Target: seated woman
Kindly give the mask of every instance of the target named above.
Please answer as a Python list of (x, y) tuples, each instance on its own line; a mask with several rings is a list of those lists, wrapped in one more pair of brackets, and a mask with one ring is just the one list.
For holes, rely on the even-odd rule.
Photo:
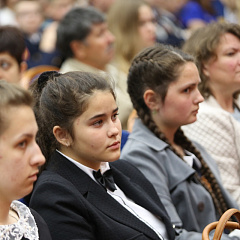
[[(116, 0), (111, 6), (108, 12), (108, 24), (109, 28), (114, 35), (115, 36), (115, 40), (114, 44), (115, 48), (115, 55), (113, 60), (113, 64), (119, 69), (128, 74), (129, 69), (131, 62), (134, 57), (138, 52), (146, 47), (153, 46), (156, 42), (156, 27), (154, 15), (153, 11), (150, 6), (146, 1), (142, 0)], [(122, 83), (123, 87), (127, 88), (126, 83)]]
[(32, 98), (29, 93), (19, 87), (2, 80), (0, 80), (0, 166), (0, 170), (1, 174), (0, 181), (0, 239), (27, 240), (51, 240), (49, 230), (46, 224), (40, 216), (34, 210), (30, 209), (22, 203), (16, 200), (23, 197), (32, 191), (34, 182), (36, 181), (40, 166), (46, 161), (35, 140), (36, 135), (38, 128), (32, 108)]
[(43, 73), (31, 86), (31, 90), (35, 99), (35, 112), (39, 126), (39, 130), (37, 139), (47, 161), (33, 191), (30, 201), (30, 206), (39, 212), (48, 224), (53, 239), (87, 239), (112, 240), (135, 239), (143, 240), (152, 239), (174, 239), (175, 234), (168, 216), (154, 188), (139, 170), (125, 161), (117, 160), (120, 155), (121, 133), (121, 124), (118, 118), (118, 109), (112, 85), (104, 78), (96, 74), (76, 71), (63, 74), (52, 72)]
[[(121, 157), (139, 168), (142, 172), (154, 186), (168, 213), (172, 222), (179, 231), (178, 239), (185, 239), (198, 240), (202, 239), (201, 232), (208, 223), (215, 221), (229, 208), (239, 208), (227, 191), (223, 188), (215, 162), (199, 144), (192, 142), (186, 138), (180, 126), (196, 121), (199, 104), (204, 100), (198, 89), (198, 85), (200, 81), (198, 70), (194, 62), (193, 57), (179, 50), (169, 46), (161, 45), (145, 49), (138, 55), (135, 58), (130, 69), (128, 79), (128, 90), (134, 107), (140, 119), (136, 119), (132, 131), (123, 149)], [(228, 235), (224, 235), (221, 239), (232, 239)]]
[(240, 65), (240, 25), (228, 23), (213, 23), (202, 29), (195, 32), (182, 48), (195, 56), (198, 63), (198, 67), (202, 81), (199, 86), (201, 92), (205, 99), (204, 103), (201, 103), (198, 115), (198, 120), (194, 123), (186, 126), (182, 129), (188, 137), (200, 143), (209, 152), (216, 162), (219, 168), (224, 187), (227, 189), (240, 206), (240, 114), (240, 100), (239, 96), (240, 88), (240, 77), (239, 73)]

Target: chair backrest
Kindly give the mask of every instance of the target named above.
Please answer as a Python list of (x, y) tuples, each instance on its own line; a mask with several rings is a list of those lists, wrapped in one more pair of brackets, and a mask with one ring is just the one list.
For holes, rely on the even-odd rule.
[(49, 71), (59, 71), (59, 68), (55, 66), (47, 65), (38, 65), (40, 66), (33, 67), (25, 71), (21, 80), (21, 84), (24, 88), (28, 89), (28, 88), (34, 80), (38, 78), (38, 77), (42, 72)]
[[(214, 229), (216, 229), (213, 238), (213, 240), (220, 240), (223, 232), (225, 228), (230, 229), (240, 229), (240, 211), (237, 209), (232, 208), (232, 209), (227, 210), (221, 217), (219, 221), (213, 222), (207, 225), (204, 229), (202, 235), (202, 240), (209, 240), (209, 233)], [(235, 216), (238, 222), (233, 222), (228, 220), (233, 216)]]

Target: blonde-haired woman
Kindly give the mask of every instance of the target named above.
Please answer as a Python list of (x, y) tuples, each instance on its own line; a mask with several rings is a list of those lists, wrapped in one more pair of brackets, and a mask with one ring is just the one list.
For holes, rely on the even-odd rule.
[(115, 55), (114, 64), (123, 71), (127, 74), (132, 60), (137, 53), (144, 48), (154, 45), (156, 41), (156, 29), (154, 15), (152, 10), (150, 6), (143, 0), (116, 0), (111, 7), (108, 14), (108, 24), (110, 29), (116, 38), (115, 43)]

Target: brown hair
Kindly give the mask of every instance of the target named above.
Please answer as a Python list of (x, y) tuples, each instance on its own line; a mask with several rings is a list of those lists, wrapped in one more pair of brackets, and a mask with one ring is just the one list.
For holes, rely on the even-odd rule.
[[(178, 79), (182, 66), (189, 62), (194, 62), (194, 58), (190, 55), (176, 48), (169, 46), (159, 44), (159, 45), (145, 49), (135, 57), (130, 68), (128, 78), (128, 89), (133, 105), (142, 121), (158, 138), (167, 143), (168, 143), (171, 150), (182, 159), (182, 158), (171, 145), (168, 140), (155, 123), (152, 118), (149, 110), (143, 98), (144, 93), (147, 89), (151, 89), (156, 93), (158, 93), (164, 103), (164, 101), (170, 84)], [(174, 139), (175, 143), (196, 155), (202, 164), (201, 171), (202, 178), (199, 178), (197, 172), (195, 175), (206, 189), (208, 190), (211, 195), (216, 208), (220, 215), (228, 209), (219, 186), (214, 176), (206, 163), (200, 153), (189, 139), (184, 134), (180, 127), (175, 134)]]
[(56, 139), (53, 133), (53, 126), (59, 126), (67, 131), (74, 140), (73, 127), (73, 122), (78, 117), (87, 109), (89, 99), (95, 91), (110, 91), (116, 100), (113, 88), (113, 83), (102, 76), (96, 74), (85, 72), (75, 71), (62, 74), (54, 71), (42, 73), (38, 79), (29, 87), (35, 100), (34, 110), (39, 127), (39, 131), (37, 137), (37, 141), (47, 161), (48, 161), (50, 156), (55, 149), (60, 149), (60, 144)]
[[(219, 44), (221, 36), (226, 33), (230, 33), (237, 37), (240, 41), (240, 25), (231, 23), (221, 22), (214, 22), (202, 28), (198, 29), (192, 33), (191, 37), (185, 42), (182, 48), (185, 52), (192, 54), (196, 58), (197, 64), (199, 70), (201, 81), (200, 86), (199, 84), (199, 89), (204, 98), (207, 98), (212, 95), (211, 90), (209, 86), (209, 79), (204, 73), (204, 66), (209, 60), (217, 57), (216, 53), (216, 49)], [(239, 93), (235, 93), (234, 95), (235, 99)]]
[(8, 124), (8, 118), (5, 111), (6, 110), (11, 107), (16, 107), (24, 105), (32, 107), (33, 101), (33, 100), (29, 92), (21, 87), (17, 85), (9, 83), (3, 80), (0, 80), (0, 130), (0, 134), (7, 128)]
[(8, 53), (18, 62), (19, 66), (24, 59), (25, 58), (24, 54), (26, 49), (26, 47), (23, 35), (21, 31), (16, 27), (12, 26), (0, 26), (0, 53), (6, 52)]

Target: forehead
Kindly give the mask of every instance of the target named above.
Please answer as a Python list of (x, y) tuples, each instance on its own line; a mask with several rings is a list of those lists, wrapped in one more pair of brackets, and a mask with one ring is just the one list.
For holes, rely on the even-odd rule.
[(17, 61), (12, 55), (9, 54), (11, 53), (5, 52), (0, 52), (0, 60), (1, 62), (4, 61), (12, 62), (10, 63), (18, 66), (18, 62)]
[(107, 29), (108, 29), (107, 23), (106, 22), (102, 22), (100, 23), (96, 23), (92, 24), (91, 29), (91, 30), (88, 36), (95, 35), (102, 31), (106, 30)]
[[(37, 128), (37, 124), (35, 118), (32, 108), (30, 106), (24, 105), (17, 106), (9, 105), (10, 106), (6, 106), (3, 110), (2, 108), (0, 113), (1, 117), (1, 128), (1, 135), (5, 134), (9, 136), (20, 134), (20, 132), (24, 129), (28, 129), (33, 128), (31, 127)], [(5, 128), (3, 130), (2, 126), (3, 127)]]
[(40, 3), (36, 1), (37, 2), (33, 1), (21, 1), (17, 3), (15, 7), (15, 9), (17, 13), (21, 11), (28, 11), (34, 9), (34, 10), (36, 9), (40, 9), (41, 7)]
[(87, 102), (87, 106), (85, 112), (106, 111), (105, 110), (109, 107), (113, 108), (112, 107), (114, 104), (114, 108), (116, 108), (116, 102), (111, 92), (107, 90), (105, 91), (100, 90), (96, 90), (88, 99)]
[(231, 33), (225, 33), (220, 37), (219, 46), (221, 45), (230, 44), (228, 43), (235, 44), (237, 43), (238, 45), (240, 41), (239, 37), (238, 37), (235, 35)]
[(196, 64), (192, 62), (188, 62), (179, 68), (179, 75), (176, 81), (173, 82), (172, 85), (181, 84), (196, 84), (200, 82), (200, 78), (198, 70)]
[(150, 15), (153, 16), (153, 14), (152, 10), (149, 6), (144, 4), (145, 5), (141, 5), (138, 10), (140, 20), (142, 18), (144, 18)]

